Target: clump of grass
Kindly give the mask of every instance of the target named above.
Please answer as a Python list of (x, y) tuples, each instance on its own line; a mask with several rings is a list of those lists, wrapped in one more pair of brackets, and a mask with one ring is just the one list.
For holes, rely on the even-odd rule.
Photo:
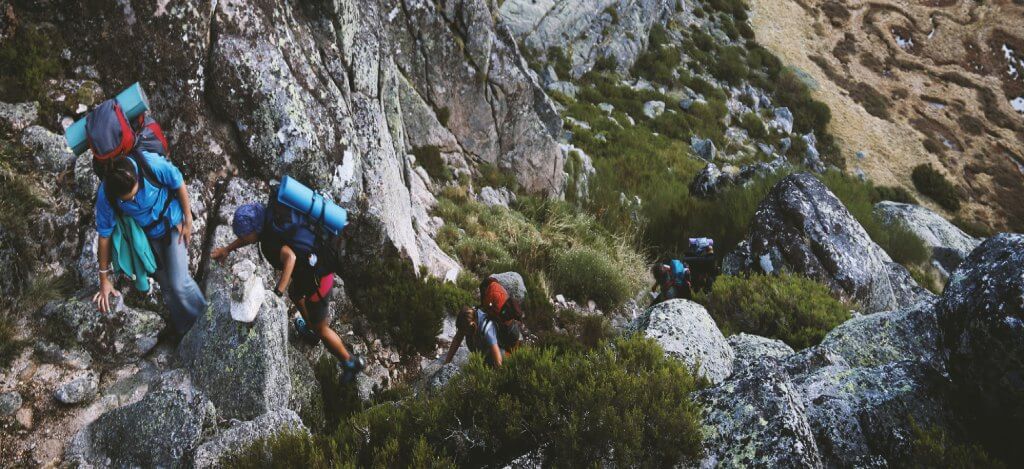
[(915, 167), (912, 172), (912, 181), (916, 189), (923, 194), (927, 196), (944, 208), (951, 211), (955, 211), (959, 210), (961, 203), (959, 194), (955, 187), (940, 172), (936, 170), (929, 164), (923, 164)]
[(829, 331), (850, 317), (849, 306), (835, 299), (827, 287), (815, 281), (799, 275), (783, 273), (778, 275), (752, 275), (748, 277), (720, 276), (716, 281), (710, 294), (703, 295), (703, 303), (722, 331), (727, 335), (743, 332), (780, 339), (798, 350), (818, 344)]
[(877, 204), (878, 201), (886, 200), (901, 203), (914, 204), (918, 204), (917, 199), (908, 191), (904, 188), (899, 186), (875, 186), (875, 191), (874, 200)]
[(994, 232), (989, 226), (966, 218), (960, 215), (957, 215), (950, 221), (955, 225), (968, 234), (974, 237), (985, 238), (992, 236)]
[(538, 449), (545, 464), (557, 467), (608, 464), (624, 467), (671, 466), (700, 453), (699, 409), (689, 394), (703, 385), (681, 363), (668, 357), (654, 342), (638, 337), (620, 339), (586, 351), (557, 351), (551, 348), (523, 347), (499, 368), (490, 368), (476, 355), (444, 389), (394, 404), (379, 405), (350, 416), (328, 438), (296, 434), (259, 442), (239, 452), (230, 463), (230, 467), (283, 466), (331, 466), (343, 464), (380, 467), (476, 467), (509, 460)]
[(637, 290), (637, 284), (622, 276), (618, 270), (619, 266), (603, 252), (587, 247), (578, 247), (555, 254), (550, 274), (551, 280), (557, 291), (565, 294), (569, 297), (583, 301), (592, 300), (602, 309), (614, 308), (634, 296)]
[(546, 56), (548, 64), (551, 65), (560, 79), (565, 79), (571, 75), (571, 62), (562, 48), (552, 46), (548, 49)]
[(427, 146), (414, 148), (412, 152), (415, 157), (417, 162), (422, 166), (433, 181), (444, 183), (451, 181), (454, 177), (452, 171), (446, 164), (441, 154), (439, 147), (431, 145)]
[(28, 24), (17, 26), (12, 37), (6, 40), (0, 50), (0, 97), (9, 102), (19, 102), (37, 100), (43, 95), (44, 85), (47, 79), (60, 77), (62, 70), (59, 54), (61, 49), (60, 35), (55, 31), (44, 31), (39, 27)]

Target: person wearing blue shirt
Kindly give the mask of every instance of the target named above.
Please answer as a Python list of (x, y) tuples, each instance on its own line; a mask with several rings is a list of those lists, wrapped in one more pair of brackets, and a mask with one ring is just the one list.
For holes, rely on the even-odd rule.
[[(121, 296), (110, 280), (111, 237), (118, 214), (132, 217), (145, 231), (158, 264), (154, 277), (160, 285), (165, 304), (170, 312), (171, 323), (179, 334), (186, 333), (200, 313), (206, 309), (207, 303), (201, 291), (189, 272), (188, 244), (191, 238), (193, 224), (188, 193), (179, 169), (161, 155), (142, 151), (134, 155), (120, 158), (112, 163), (98, 189), (95, 210), (96, 228), (99, 236), (98, 255), (100, 274), (100, 287), (93, 300), (104, 313), (111, 309), (110, 295)], [(137, 157), (146, 167), (141, 169)]]

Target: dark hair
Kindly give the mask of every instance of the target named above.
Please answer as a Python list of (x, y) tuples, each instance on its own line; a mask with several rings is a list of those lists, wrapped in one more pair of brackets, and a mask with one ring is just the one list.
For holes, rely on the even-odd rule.
[(463, 308), (456, 319), (456, 330), (468, 335), (474, 327), (474, 322), (476, 321), (475, 314), (475, 309), (471, 307)]
[(136, 169), (128, 158), (120, 158), (111, 164), (104, 179), (104, 189), (110, 198), (118, 199), (130, 193), (138, 180)]

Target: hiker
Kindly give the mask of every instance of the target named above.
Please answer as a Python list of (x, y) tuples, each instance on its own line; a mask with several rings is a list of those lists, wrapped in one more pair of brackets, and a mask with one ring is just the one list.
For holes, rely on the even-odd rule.
[(189, 271), (188, 243), (191, 239), (193, 223), (189, 196), (180, 171), (161, 155), (145, 151), (136, 151), (130, 154), (118, 156), (105, 163), (104, 175), (97, 191), (95, 210), (95, 223), (98, 236), (99, 290), (92, 299), (104, 314), (112, 309), (110, 296), (121, 296), (110, 280), (112, 245), (111, 237), (122, 216), (130, 217), (141, 228), (158, 266), (153, 275), (159, 285), (175, 331), (180, 335), (187, 332), (201, 312), (207, 308), (207, 302)]
[[(262, 256), (281, 274), (273, 290), (279, 297), (287, 293), (292, 303), (300, 314), (295, 320), (294, 324), (301, 337), (310, 344), (321, 340), (329, 352), (334, 354), (348, 381), (366, 366), (363, 358), (348, 351), (339, 335), (330, 328), (329, 303), (334, 281), (334, 270), (326, 267), (327, 261), (311, 265), (311, 260), (317, 257), (315, 252), (306, 253), (303, 257), (302, 252), (317, 250), (311, 246), (301, 245), (314, 237), (312, 228), (304, 224), (291, 225), (283, 234), (275, 226), (275, 221), (290, 220), (293, 214), (292, 210), (282, 204), (274, 203), (276, 195), (270, 197), (272, 208), (260, 203), (251, 203), (240, 206), (235, 211), (232, 223), (232, 230), (237, 238), (228, 245), (214, 250), (210, 257), (223, 263), (231, 252), (245, 246), (259, 242)], [(321, 257), (328, 257), (321, 251)]]
[(181, 336), (189, 330), (197, 317), (207, 306), (206, 300), (189, 272), (188, 244), (191, 239), (193, 222), (189, 196), (180, 170), (166, 159), (168, 144), (158, 124), (144, 113), (131, 120), (126, 117), (116, 100), (111, 99), (101, 103), (86, 116), (85, 139), (93, 154), (93, 168), (100, 179), (95, 206), (95, 223), (98, 236), (99, 291), (92, 298), (102, 313), (112, 310), (110, 295), (121, 296), (109, 278), (115, 269), (134, 277), (139, 291), (149, 291), (149, 274), (159, 283), (174, 331)]
[(651, 289), (651, 293), (658, 292), (652, 303), (652, 306), (671, 299), (675, 299), (679, 298), (688, 299), (692, 299), (692, 293), (690, 271), (686, 264), (682, 261), (678, 259), (665, 259), (653, 264), (651, 271), (655, 281)]
[(690, 272), (690, 277), (691, 287), (693, 291), (709, 293), (718, 274), (718, 269), (715, 261), (714, 248), (714, 240), (710, 238), (688, 238), (689, 242), (685, 257), (683, 259)]
[(518, 301), (509, 297), (507, 290), (493, 277), (488, 277), (480, 284), (481, 305), (475, 308), (469, 307), (462, 310), (456, 320), (456, 334), (452, 341), (445, 359), (445, 363), (450, 363), (464, 340), (470, 352), (482, 352), (487, 363), (493, 366), (501, 366), (505, 357), (511, 354), (521, 343), (521, 327), (520, 322), (523, 316)]

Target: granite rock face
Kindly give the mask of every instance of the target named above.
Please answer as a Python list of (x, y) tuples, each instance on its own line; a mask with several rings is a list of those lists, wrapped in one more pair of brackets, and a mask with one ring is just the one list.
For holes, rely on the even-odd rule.
[(632, 328), (659, 343), (668, 355), (682, 361), (713, 383), (719, 383), (726, 379), (733, 371), (733, 350), (703, 306), (688, 300), (677, 299), (664, 302), (652, 307), (633, 322)]
[(882, 201), (875, 205), (874, 210), (884, 220), (891, 223), (900, 223), (916, 235), (931, 249), (933, 264), (937, 264), (946, 277), (955, 270), (967, 255), (976, 248), (981, 241), (969, 235), (936, 213), (922, 206), (888, 201)]
[(240, 423), (222, 432), (212, 439), (204, 443), (197, 448), (193, 459), (193, 468), (208, 468), (223, 467), (226, 458), (236, 451), (261, 439), (271, 438), (276, 435), (288, 432), (308, 432), (298, 415), (287, 408), (262, 415), (250, 421)]
[(931, 295), (913, 281), (906, 269), (893, 261), (885, 251), (875, 243), (839, 200), (815, 176), (805, 173), (789, 175), (774, 186), (756, 210), (746, 242), (733, 258), (723, 264), (727, 273), (758, 271), (769, 273), (782, 270), (803, 274), (826, 284), (835, 292), (859, 303), (865, 312), (871, 313), (907, 307)]

